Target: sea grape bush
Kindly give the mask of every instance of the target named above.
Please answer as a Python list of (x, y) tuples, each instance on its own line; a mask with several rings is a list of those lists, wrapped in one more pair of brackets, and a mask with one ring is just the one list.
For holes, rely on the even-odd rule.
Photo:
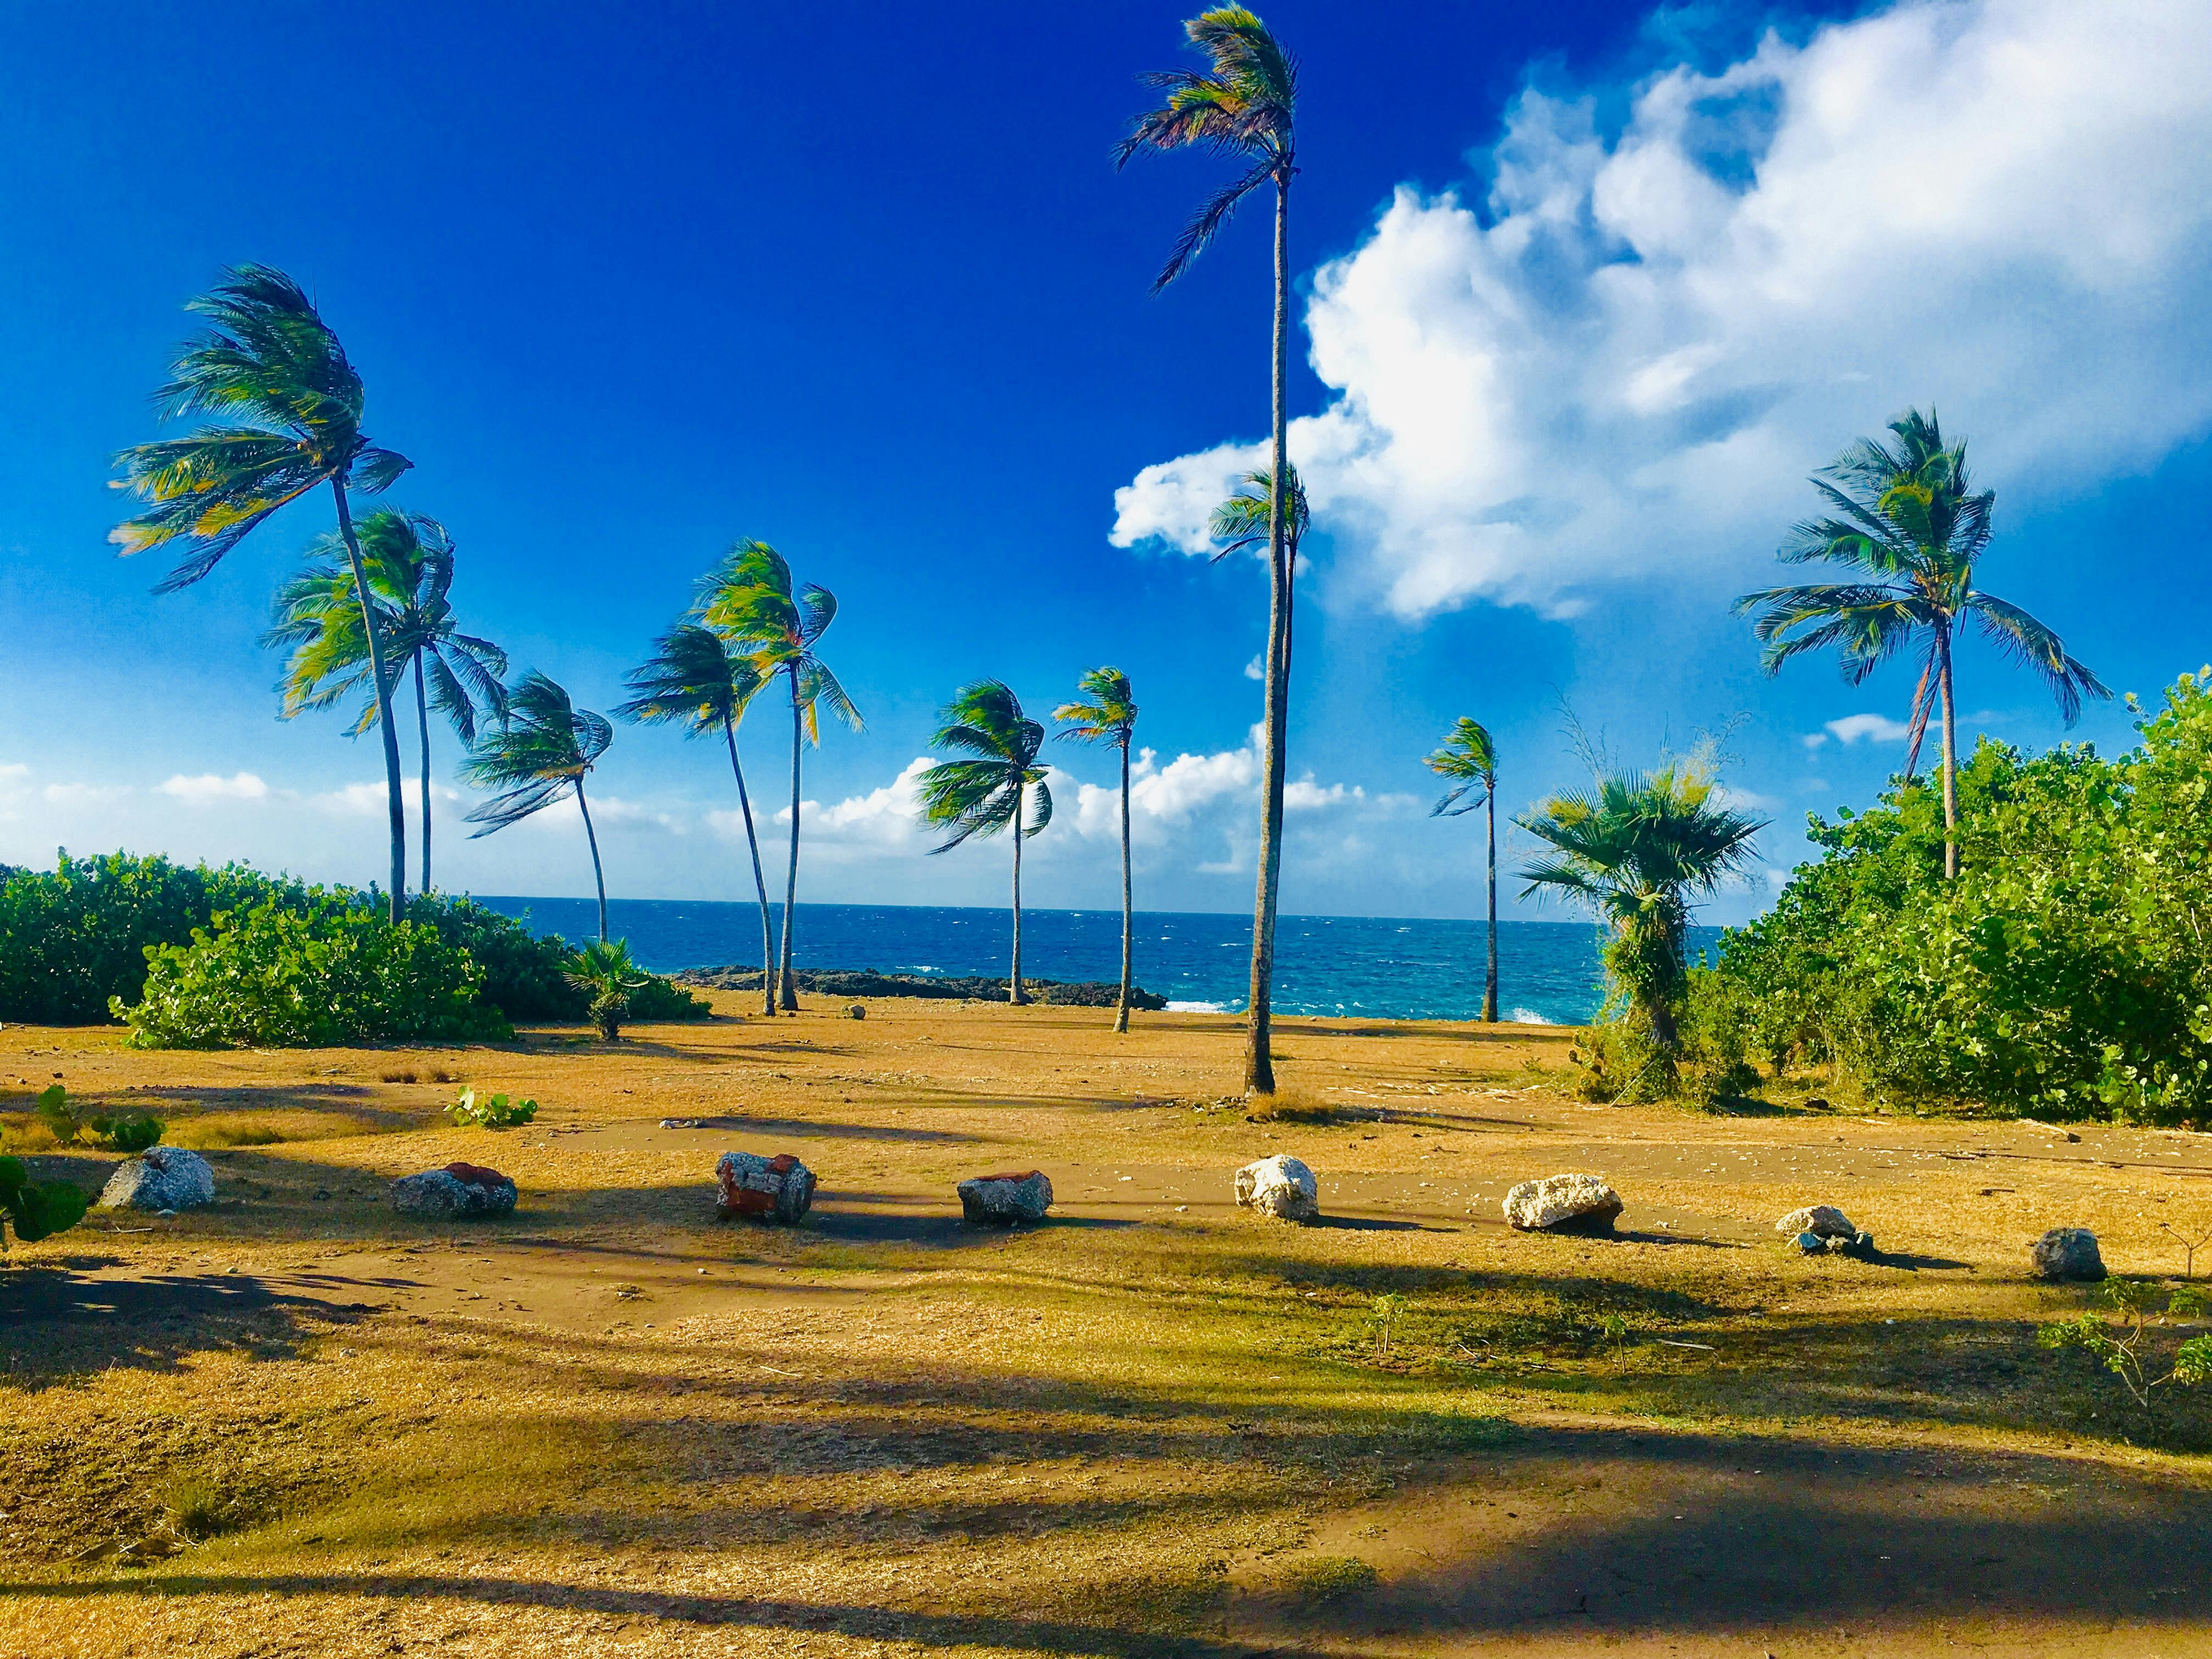
[(448, 1116), (457, 1127), (478, 1127), (494, 1130), (526, 1124), (533, 1120), (538, 1109), (538, 1103), (529, 1097), (511, 1104), (508, 1095), (502, 1093), (480, 1097), (472, 1088), (465, 1088), (454, 1102), (446, 1109)]
[(0, 1156), (0, 1247), (4, 1247), (6, 1231), (10, 1227), (20, 1242), (33, 1243), (75, 1226), (88, 1209), (88, 1197), (82, 1190), (66, 1182), (33, 1182), (22, 1160), (9, 1156)]
[(41, 1091), (33, 1106), (34, 1114), (60, 1145), (75, 1144), (88, 1132), (112, 1150), (136, 1155), (159, 1143), (166, 1128), (162, 1121), (143, 1112), (112, 1114), (85, 1109), (70, 1102), (64, 1085), (55, 1083)]
[(1941, 797), (1925, 783), (1898, 784), (1869, 811), (1811, 822), (1820, 859), (1799, 869), (1767, 915), (1725, 935), (1718, 967), (1692, 975), (1690, 1024), (1778, 1069), (1793, 1060), (1833, 1061), (1875, 1098), (1907, 1103), (1972, 1103), (2048, 1115), (2097, 1115), (2158, 1125), (2212, 1121), (2212, 672), (2182, 676), (2154, 713), (2138, 708), (2139, 745), (2115, 760), (2070, 744), (2033, 758), (1984, 738), (1960, 773), (1961, 875), (1943, 878)]

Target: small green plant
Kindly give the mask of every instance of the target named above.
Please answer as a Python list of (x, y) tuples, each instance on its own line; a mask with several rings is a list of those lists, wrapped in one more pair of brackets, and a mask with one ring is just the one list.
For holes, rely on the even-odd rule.
[(141, 1112), (118, 1114), (87, 1111), (70, 1102), (64, 1086), (57, 1082), (41, 1092), (34, 1105), (35, 1115), (60, 1144), (75, 1145), (87, 1132), (111, 1149), (131, 1154), (140, 1152), (161, 1142), (165, 1127), (161, 1120)]
[[(19, 1242), (33, 1243), (75, 1226), (88, 1207), (86, 1194), (73, 1185), (61, 1182), (39, 1182), (30, 1180), (27, 1169), (19, 1158), (0, 1155), (0, 1218), (12, 1227)], [(5, 1229), (0, 1227), (0, 1247), (5, 1247)]]
[(2206, 1302), (2202, 1293), (2187, 1285), (2172, 1291), (2162, 1313), (2154, 1316), (2154, 1288), (2139, 1281), (2116, 1279), (2107, 1281), (2104, 1296), (2118, 1316), (2117, 1322), (2094, 1312), (2085, 1312), (2074, 1320), (2048, 1323), (2039, 1331), (2039, 1344), (2052, 1350), (2080, 1348), (2091, 1354), (2118, 1376), (2138, 1406), (2148, 1406), (2154, 1389), (2174, 1384), (2193, 1386), (2212, 1379), (2212, 1336), (2197, 1336), (2179, 1344), (2165, 1375), (2154, 1376), (2149, 1340), (2153, 1322), (2194, 1318), (2203, 1313)]
[(580, 951), (568, 968), (567, 976), (576, 988), (591, 994), (587, 1014), (604, 1042), (619, 1041), (621, 1023), (629, 1016), (631, 996), (647, 987), (652, 977), (636, 965), (626, 941), (593, 942)]
[(234, 1502), (216, 1484), (198, 1474), (185, 1473), (174, 1475), (167, 1482), (162, 1493), (165, 1507), (179, 1534), (195, 1543), (240, 1527), (245, 1519)]
[(1379, 1356), (1387, 1358), (1390, 1353), (1394, 1325), (1407, 1309), (1407, 1298), (1398, 1293), (1387, 1293), (1375, 1297), (1372, 1305), (1372, 1316), (1376, 1328), (1376, 1352)]
[(1625, 1344), (1631, 1329), (1628, 1321), (1620, 1312), (1607, 1312), (1601, 1321), (1600, 1328), (1602, 1336), (1612, 1342), (1614, 1347), (1616, 1372), (1625, 1369)]
[(534, 1118), (538, 1104), (530, 1097), (511, 1103), (508, 1096), (503, 1093), (481, 1097), (471, 1088), (465, 1088), (454, 1102), (446, 1109), (448, 1116), (457, 1127), (476, 1127), (495, 1130), (528, 1123)]

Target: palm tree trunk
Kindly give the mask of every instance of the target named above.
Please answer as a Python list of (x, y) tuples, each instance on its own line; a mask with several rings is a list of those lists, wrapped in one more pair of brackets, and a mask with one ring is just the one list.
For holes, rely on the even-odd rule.
[(787, 889), (782, 917), (780, 971), (778, 976), (781, 1006), (785, 1012), (797, 1012), (798, 1005), (793, 977), (793, 934), (800, 829), (801, 751), (803, 738), (803, 719), (795, 663), (786, 669), (790, 681), (793, 726), (793, 743), (791, 769), (791, 820)]
[(756, 883), (763, 937), (763, 1014), (773, 1018), (775, 1012), (775, 977), (771, 913), (747, 790), (734, 738), (734, 723), (726, 717), (724, 723), (728, 750), (739, 794), (741, 808)]
[(1274, 246), (1275, 294), (1272, 362), (1273, 469), (1270, 508), (1270, 608), (1261, 776), (1263, 801), (1252, 946), (1248, 1040), (1244, 1085), (1246, 1093), (1272, 1094), (1276, 1087), (1272, 1060), (1270, 998), (1276, 912), (1279, 897), (1286, 744), (1291, 582), (1287, 550), (1288, 471), (1286, 422), (1288, 297), (1287, 210), (1290, 176), (1286, 163), (1275, 175), (1278, 191)]
[(1121, 775), (1121, 822), (1123, 927), (1119, 999), (1114, 1031), (1125, 1034), (1129, 1029), (1133, 975), (1133, 893), (1130, 807), (1131, 781), (1128, 732), (1124, 732), (1120, 746)]
[(1021, 959), (1021, 932), (1022, 913), (1020, 884), (1025, 785), (1018, 785), (1013, 822), (1012, 896), (1012, 929), (1009, 999), (1012, 1005), (1025, 1005), (1029, 1000), (1022, 988)]
[(1943, 793), (1945, 827), (1945, 872), (1947, 879), (1955, 878), (1959, 871), (1955, 775), (1955, 720), (1950, 645), (1948, 630), (1939, 627), (1937, 636), (1939, 694), (1942, 703)]
[(398, 740), (392, 712), (391, 685), (386, 672), (383, 652), (369, 592), (368, 579), (343, 480), (334, 474), (331, 479), (339, 529), (347, 549), (369, 650), (386, 772), (390, 846), (389, 920), (395, 925), (404, 918), (405, 887), (405, 840), (404, 814), (404, 786)]
[(588, 811), (582, 780), (580, 776), (574, 781), (575, 794), (584, 821), (593, 866), (598, 902), (599, 940), (603, 944), (608, 941), (609, 934), (606, 897), (599, 850), (597, 845), (595, 831)]
[(1486, 1023), (1495, 1023), (1498, 1016), (1498, 958), (1494, 780), (1486, 786), (1488, 928), (1486, 990), (1482, 1018)]
[(420, 790), (422, 827), (422, 877), (420, 891), (427, 896), (432, 890), (432, 853), (431, 840), (432, 800), (430, 757), (427, 704), (421, 649), (413, 654), (413, 669), (420, 743)]

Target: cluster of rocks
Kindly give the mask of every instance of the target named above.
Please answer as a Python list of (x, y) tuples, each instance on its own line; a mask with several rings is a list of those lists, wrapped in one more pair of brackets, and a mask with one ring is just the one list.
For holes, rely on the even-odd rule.
[[(793, 970), (793, 978), (798, 991), (841, 999), (867, 997), (1005, 1002), (1008, 994), (1008, 981), (987, 976), (949, 976), (888, 974), (867, 970), (800, 969)], [(1118, 982), (1063, 982), (1024, 976), (1024, 990), (1032, 1001), (1062, 1006), (1113, 1007), (1119, 1002)], [(762, 984), (760, 969), (732, 966), (682, 970), (672, 976), (678, 983), (705, 988), (757, 992)], [(1138, 1010), (1158, 1011), (1166, 1008), (1167, 998), (1132, 986), (1131, 1006)]]
[(1868, 1255), (1874, 1250), (1874, 1236), (1856, 1227), (1841, 1209), (1827, 1204), (1818, 1204), (1791, 1212), (1775, 1223), (1776, 1231), (1793, 1236), (1795, 1244), (1807, 1255), (1848, 1251)]

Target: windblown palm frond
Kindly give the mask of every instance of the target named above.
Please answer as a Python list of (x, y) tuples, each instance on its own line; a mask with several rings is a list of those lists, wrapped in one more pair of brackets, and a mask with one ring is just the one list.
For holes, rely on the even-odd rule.
[[(1213, 556), (1214, 562), (1235, 552), (1265, 550), (1270, 544), (1273, 479), (1272, 469), (1261, 468), (1243, 475), (1236, 491), (1214, 509), (1208, 526), (1210, 537), (1224, 544)], [(1293, 562), (1310, 522), (1310, 511), (1301, 477), (1294, 466), (1286, 471), (1285, 541)]]
[(1440, 747), (1425, 757), (1425, 763), (1433, 773), (1458, 781), (1432, 808), (1431, 816), (1458, 816), (1482, 805), (1494, 790), (1496, 782), (1496, 757), (1494, 744), (1486, 728), (1470, 717), (1462, 717)]
[(734, 725), (767, 680), (751, 659), (734, 652), (719, 635), (696, 623), (682, 623), (659, 636), (647, 661), (629, 674), (625, 682), (634, 696), (615, 707), (617, 717), (641, 723), (682, 722), (689, 737), (720, 735), (726, 725)]
[(479, 789), (501, 792), (466, 815), (469, 822), (483, 825), (475, 836), (490, 834), (533, 814), (580, 784), (611, 743), (612, 727), (597, 713), (575, 708), (565, 690), (540, 672), (532, 671), (508, 692), (507, 720), (483, 734), (462, 770), (468, 781)]
[(1087, 743), (1109, 742), (1126, 744), (1131, 738), (1139, 713), (1128, 677), (1118, 669), (1108, 665), (1086, 672), (1079, 683), (1079, 694), (1084, 700), (1058, 706), (1052, 718), (1064, 728), (1056, 734), (1059, 738)]
[(1019, 833), (1033, 837), (1049, 823), (1053, 807), (1043, 769), (1035, 763), (1046, 733), (1042, 724), (1025, 717), (1015, 693), (1000, 681), (987, 680), (967, 685), (939, 712), (940, 726), (932, 740), (934, 748), (966, 750), (971, 757), (939, 763), (921, 775), (918, 790), (924, 820), (950, 830), (948, 839), (931, 851), (942, 854), (978, 835), (991, 836), (1014, 825), (1026, 799), (1029, 804)]

